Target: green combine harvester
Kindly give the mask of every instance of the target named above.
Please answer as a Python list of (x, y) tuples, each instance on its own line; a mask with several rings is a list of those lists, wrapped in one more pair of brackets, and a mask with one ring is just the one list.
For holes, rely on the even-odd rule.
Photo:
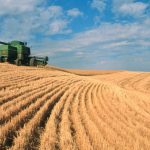
[(47, 65), (48, 59), (47, 55), (46, 57), (44, 57), (32, 56), (31, 54), (30, 47), (28, 47), (26, 42), (16, 41), (12, 41), (9, 43), (1, 42), (0, 40), (0, 62), (8, 62), (12, 64), (16, 64), (18, 66), (24, 65), (27, 66), (36, 66), (40, 65), (43, 66)]

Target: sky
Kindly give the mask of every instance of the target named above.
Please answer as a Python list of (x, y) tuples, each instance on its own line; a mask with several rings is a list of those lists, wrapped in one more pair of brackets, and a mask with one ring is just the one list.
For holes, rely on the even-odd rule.
[(144, 71), (150, 71), (150, 0), (4, 0), (6, 1), (0, 0), (0, 40), (8, 42), (12, 40), (17, 40), (26, 41), (31, 48), (33, 55), (49, 56), (49, 64), (52, 65), (65, 68), (93, 69), (104, 70), (121, 70)]

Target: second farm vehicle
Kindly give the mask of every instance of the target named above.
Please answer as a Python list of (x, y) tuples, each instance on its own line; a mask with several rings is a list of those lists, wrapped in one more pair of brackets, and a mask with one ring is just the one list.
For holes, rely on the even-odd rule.
[(16, 41), (11, 41), (10, 43), (0, 42), (1, 46), (0, 44), (0, 62), (7, 62), (18, 65), (19, 66), (23, 65), (34, 66), (40, 65), (44, 66), (47, 65), (48, 59), (47, 55), (46, 57), (32, 56), (31, 54), (30, 47), (28, 47), (26, 42)]

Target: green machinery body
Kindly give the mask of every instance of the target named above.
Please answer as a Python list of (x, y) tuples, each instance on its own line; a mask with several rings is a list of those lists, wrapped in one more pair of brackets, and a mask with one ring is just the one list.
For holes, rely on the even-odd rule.
[(0, 44), (0, 62), (7, 62), (18, 65), (23, 65), (34, 66), (41, 65), (45, 66), (46, 65), (48, 61), (48, 57), (47, 56), (45, 57), (32, 56), (31, 54), (30, 47), (27, 46), (27, 43), (26, 43), (19, 41), (11, 41), (10, 43), (0, 42), (1, 46)]

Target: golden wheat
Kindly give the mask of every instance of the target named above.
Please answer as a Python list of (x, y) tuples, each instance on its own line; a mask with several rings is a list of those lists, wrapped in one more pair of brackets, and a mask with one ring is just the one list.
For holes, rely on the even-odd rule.
[(39, 150), (52, 150), (56, 149), (79, 150), (99, 150), (116, 149), (120, 150), (124, 149), (137, 150), (150, 150), (150, 73), (140, 72), (116, 71), (93, 71), (87, 70), (83, 71), (79, 70), (68, 70), (52, 67), (47, 68), (19, 67), (5, 63), (0, 65), (0, 150), (24, 150), (28, 149)]

